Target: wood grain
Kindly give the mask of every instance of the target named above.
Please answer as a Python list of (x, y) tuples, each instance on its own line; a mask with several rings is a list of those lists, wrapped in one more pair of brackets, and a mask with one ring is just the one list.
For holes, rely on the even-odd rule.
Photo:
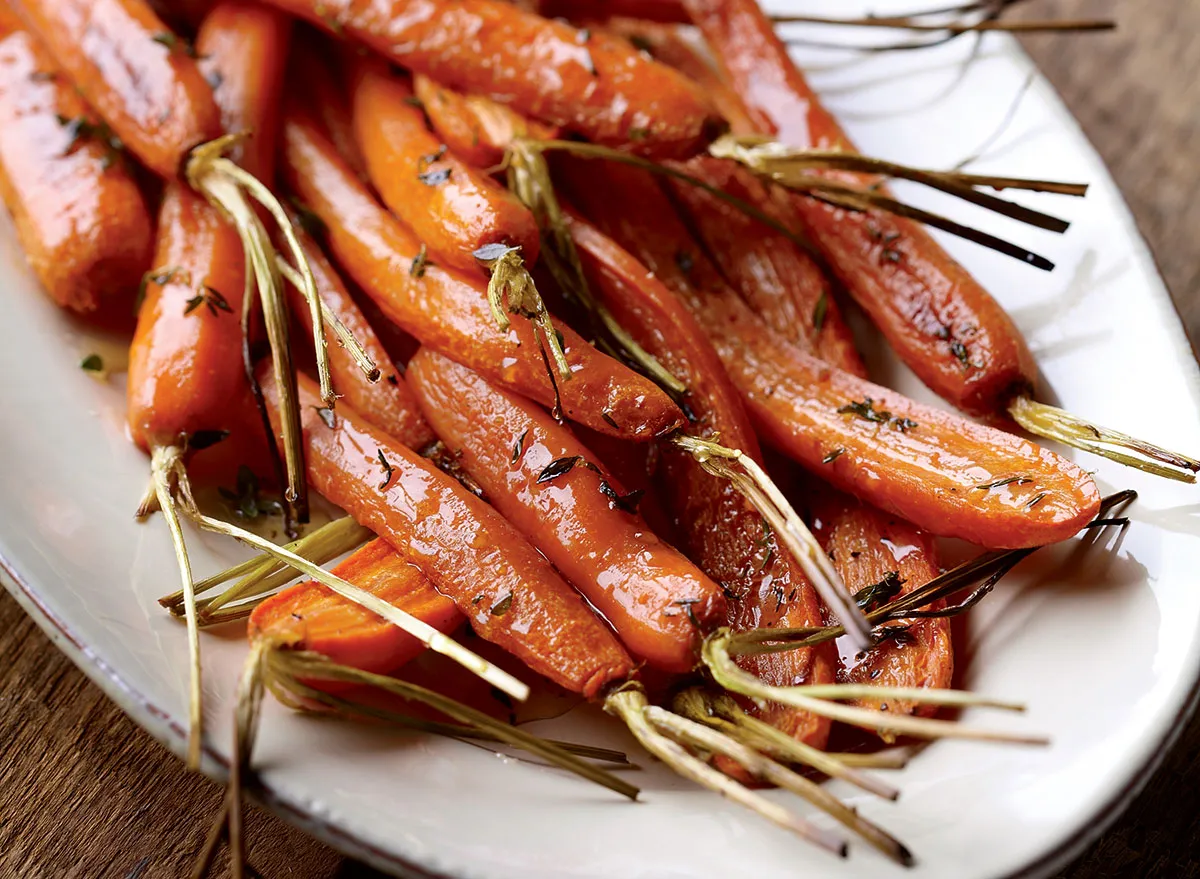
[[(221, 795), (214, 784), (192, 775), (133, 724), (49, 643), (6, 594), (0, 603), (0, 877), (35, 879), (154, 879), (184, 876)], [(1200, 237), (1200, 44), (1200, 3), (1078, 0), (1040, 0), (1023, 11), (1029, 17), (1113, 15), (1122, 21), (1118, 34), (1075, 38), (1028, 37), (1025, 45), (1061, 93), (1112, 170), (1156, 256), (1194, 342), (1200, 338), (1200, 264), (1194, 249)], [(1061, 876), (1065, 879), (1100, 879), (1119, 876), (1174, 877), (1200, 876), (1200, 759), (1200, 721), (1195, 721), (1124, 819)], [(366, 879), (378, 876), (270, 816), (255, 811), (250, 821), (251, 863), (268, 879)]]

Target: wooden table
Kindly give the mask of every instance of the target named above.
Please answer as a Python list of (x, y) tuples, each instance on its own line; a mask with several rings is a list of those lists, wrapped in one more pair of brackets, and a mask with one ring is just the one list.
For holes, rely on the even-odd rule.
[[(214, 783), (189, 774), (61, 656), (7, 595), (0, 598), (0, 876), (32, 879), (154, 879), (184, 876), (221, 795)], [(1194, 343), (1200, 339), (1200, 159), (1200, 4), (1191, 0), (1122, 3), (1093, 0), (1057, 0), (1032, 4), (1027, 14), (1039, 17), (1113, 15), (1122, 21), (1117, 35), (1073, 38), (1030, 37), (1026, 44), (1109, 164), (1155, 253)], [(1198, 719), (1128, 814), (1062, 876), (1077, 879), (1124, 876), (1179, 877), (1200, 875), (1200, 762), (1190, 755), (1200, 747), (1200, 723)], [(270, 816), (256, 811), (249, 820), (250, 860), (268, 879), (363, 879), (377, 875)]]

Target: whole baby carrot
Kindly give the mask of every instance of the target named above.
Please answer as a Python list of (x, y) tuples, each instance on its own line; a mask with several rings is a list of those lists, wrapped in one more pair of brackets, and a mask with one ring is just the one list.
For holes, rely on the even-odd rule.
[(110, 132), (94, 118), (40, 42), (28, 32), (7, 6), (0, 4), (0, 195), (13, 218), (23, 253), (45, 291), (58, 305), (80, 313), (114, 310), (123, 317), (128, 314), (142, 273), (148, 268), (153, 245), (151, 222), (144, 200)]
[(413, 90), (407, 79), (391, 74), (381, 59), (368, 58), (351, 60), (350, 90), (354, 130), (370, 178), (384, 203), (425, 244), (431, 262), (474, 274), (482, 270), (475, 253), (492, 244), (518, 248), (526, 265), (536, 262), (540, 236), (532, 214), (513, 194), (460, 159), (428, 131), (422, 111), (412, 103)]

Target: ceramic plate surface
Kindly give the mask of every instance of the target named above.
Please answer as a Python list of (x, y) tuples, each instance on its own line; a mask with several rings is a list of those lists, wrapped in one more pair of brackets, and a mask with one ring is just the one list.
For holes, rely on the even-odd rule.
[[(1074, 543), (1034, 556), (973, 614), (959, 653), (971, 689), (1029, 704), (1026, 716), (968, 711), (968, 721), (1052, 735), (1048, 749), (940, 742), (890, 778), (904, 791), (899, 803), (886, 803), (835, 784), (831, 788), (912, 846), (920, 865), (907, 873), (858, 843), (847, 861), (837, 861), (650, 763), (613, 721), (586, 709), (533, 728), (639, 753), (643, 802), (631, 805), (568, 775), (466, 745), (306, 719), (269, 704), (257, 758), (269, 805), (339, 847), (395, 873), (495, 879), (740, 876), (953, 877), (1043, 876), (1081, 847), (1130, 797), (1189, 709), (1200, 660), (1200, 489), (1158, 481), (1088, 457), (1104, 492), (1128, 486), (1141, 492), (1128, 530), (1082, 552)], [(949, 167), (977, 151), (996, 130), (1028, 80), (1032, 82), (1010, 123), (973, 166), (980, 171), (1091, 182), (1087, 200), (1020, 195), (1018, 199), (1074, 221), (1065, 237), (1039, 232), (916, 192), (923, 204), (955, 212), (1051, 257), (1059, 267), (1048, 275), (953, 238), (946, 245), (1003, 301), (1029, 339), (1044, 375), (1045, 397), (1111, 426), (1193, 453), (1200, 449), (1197, 366), (1152, 260), (1106, 170), (1057, 98), (1012, 41), (994, 34), (977, 47), (966, 39), (927, 51), (872, 56), (805, 50), (813, 81), (866, 153), (929, 167)], [(6, 221), (0, 231), (0, 400), (9, 426), (0, 433), (0, 549), (8, 587), (63, 649), (143, 726), (178, 753), (184, 746), (186, 655), (184, 630), (156, 607), (155, 597), (174, 588), (173, 557), (162, 519), (138, 527), (131, 515), (146, 482), (147, 461), (126, 439), (119, 379), (100, 384), (76, 365), (96, 344), (67, 321), (37, 290)], [(246, 648), (239, 637), (204, 637), (210, 771), (223, 776), (233, 684)], [(868, 336), (873, 377), (923, 401), (932, 396)], [(191, 543), (199, 576), (224, 567), (238, 551), (209, 536), (193, 534)], [(868, 11), (857, 3), (808, 1), (803, 10), (845, 15)], [(874, 12), (906, 11), (912, 3), (876, 1)]]

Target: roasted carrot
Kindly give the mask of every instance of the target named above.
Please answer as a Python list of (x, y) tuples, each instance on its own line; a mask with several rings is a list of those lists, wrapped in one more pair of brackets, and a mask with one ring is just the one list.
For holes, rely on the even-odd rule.
[[(1013, 398), (1030, 395), (1036, 386), (1037, 366), (1017, 327), (996, 300), (934, 240), (926, 228), (917, 222), (874, 211), (852, 212), (798, 195), (791, 200), (804, 229), (820, 249), (841, 282), (878, 327), (902, 360), (932, 389), (955, 406), (975, 414), (1004, 413)], [(759, 132), (774, 135), (782, 142), (793, 146), (854, 151), (853, 144), (804, 79), (755, 0), (686, 0), (685, 4), (718, 57), (726, 75)], [(844, 175), (851, 182), (864, 182), (862, 176)]]
[(224, 130), (228, 132), (248, 132), (250, 136), (230, 148), (229, 156), (252, 175), (264, 181), (273, 181), (279, 126), (279, 103), (290, 39), (291, 20), (280, 12), (253, 2), (221, 0), (203, 21), (196, 40), (200, 69), (212, 87)]
[[(489, 308), (482, 279), (470, 278), (428, 263), (414, 235), (381, 207), (340, 159), (312, 116), (294, 106), (285, 117), (282, 172), (293, 191), (325, 224), (332, 254), (349, 274), (392, 320), (430, 347), (453, 358), (507, 388), (549, 406), (555, 403), (556, 392), (532, 326), (524, 320), (514, 321), (508, 334), (497, 329)], [(557, 392), (565, 416), (601, 431), (644, 441), (676, 427), (683, 421), (678, 409), (657, 386), (594, 349), (566, 327), (560, 330), (573, 375), (570, 381), (558, 381)]]
[(139, 161), (167, 180), (181, 173), (190, 149), (221, 134), (220, 116), (209, 85), (184, 41), (170, 31), (143, 0), (14, 0), (14, 5), (96, 112)]
[(507, 521), (524, 534), (612, 625), (632, 655), (663, 671), (686, 673), (697, 663), (700, 638), (724, 615), (724, 600), (717, 586), (675, 550), (658, 540), (629, 504), (631, 499), (582, 443), (536, 405), (491, 386), (481, 376), (425, 348), (410, 361), (408, 376), (427, 419)]
[[(305, 581), (269, 597), (252, 612), (249, 622), (250, 639), (266, 634), (286, 645), (301, 644), (335, 662), (370, 672), (387, 673), (395, 670), (425, 651), (426, 646), (391, 623), (313, 581)], [(438, 592), (420, 570), (401, 556), (385, 541), (377, 537), (333, 568), (332, 573), (447, 634), (458, 628), (465, 620), (453, 601)], [(331, 681), (314, 685), (329, 690)]]
[(414, 92), (434, 131), (451, 152), (476, 168), (485, 169), (497, 167), (503, 162), (506, 150), (515, 137), (529, 136), (541, 139), (555, 138), (559, 135), (558, 129), (526, 118), (504, 105), (480, 96), (463, 94), (443, 86), (426, 76), (416, 74), (413, 78)]
[[(402, 546), (440, 592), (453, 600), (478, 634), (513, 654), (533, 670), (572, 691), (591, 697), (612, 680), (624, 680), (632, 670), (631, 661), (613, 633), (501, 515), (423, 458), (368, 424), (346, 405), (334, 412), (322, 408), (313, 383), (301, 376), (302, 416), (308, 478), (316, 490), (395, 546)], [(259, 373), (269, 399), (275, 397), (274, 383), (266, 370)]]
[(479, 273), (483, 270), (474, 253), (487, 245), (498, 244), (519, 247), (523, 261), (531, 266), (536, 261), (540, 235), (533, 215), (513, 194), (451, 153), (427, 128), (421, 110), (412, 104), (413, 90), (407, 79), (391, 74), (384, 62), (373, 57), (352, 60), (351, 94), (354, 131), (371, 180), (385, 205), (426, 245), (431, 262), (469, 273)]
[(118, 150), (38, 40), (28, 32), (8, 7), (0, 4), (0, 195), (12, 216), (25, 257), (47, 293), (58, 305), (83, 314), (112, 307), (127, 315), (142, 273), (148, 268), (153, 245), (151, 223), (145, 202)]
[[(727, 623), (736, 631), (761, 627), (801, 627), (821, 624), (821, 609), (812, 588), (760, 514), (734, 489), (704, 472), (695, 459), (674, 449), (664, 449), (662, 456), (663, 483), (675, 527), (689, 556), (712, 578), (722, 585), (728, 608)], [(594, 292), (636, 340), (688, 386), (685, 403), (693, 419), (693, 429), (702, 435), (720, 434), (721, 442), (758, 459), (758, 443), (743, 407), (702, 329), (678, 300), (626, 251), (577, 215), (569, 214), (567, 224)], [(768, 683), (783, 687), (798, 681), (821, 683), (832, 681), (835, 661), (827, 648), (742, 658), (747, 668)], [(828, 720), (775, 704), (764, 710), (764, 719), (795, 737), (821, 748), (829, 732)]]
[[(588, 185), (570, 187), (586, 213), (688, 304), (714, 346), (764, 440), (837, 487), (936, 534), (955, 536), (992, 548), (1034, 546), (1070, 538), (1095, 515), (1100, 498), (1093, 480), (1074, 463), (1026, 440), (914, 402), (894, 392), (827, 365), (791, 345), (760, 321), (727, 286), (704, 254), (695, 246), (665, 195), (643, 171), (607, 164), (574, 172), (588, 177)], [(637, 198), (637, 212), (626, 209)]]
[(239, 316), (243, 294), (243, 261), (240, 240), (226, 221), (203, 198), (178, 182), (167, 186), (158, 220), (158, 238), (153, 269), (147, 282), (130, 351), (128, 391), (128, 419), (133, 440), (146, 451), (206, 432), (236, 429), (255, 422), (244, 415), (253, 412), (253, 403), (243, 367), (241, 330)]
[(527, 116), (562, 127), (595, 142), (623, 147), (648, 156), (685, 156), (704, 145), (722, 124), (703, 94), (678, 73), (643, 56), (619, 38), (583, 31), (521, 11), (498, 0), (429, 0), (417, 7), (404, 0), (386, 0), (368, 5), (339, 0), (269, 0), (273, 4), (328, 30), (362, 43), (416, 73), (424, 74), (453, 89), (491, 96)]
[[(814, 494), (813, 531), (821, 541), (848, 589), (854, 594), (873, 589), (875, 606), (912, 591), (940, 574), (936, 561), (937, 555), (932, 539), (903, 521), (890, 518), (847, 497), (827, 492)], [(889, 625), (873, 648), (845, 664), (838, 678), (848, 682), (910, 688), (926, 687), (943, 688), (951, 687), (954, 664), (950, 619), (922, 618)], [(899, 713), (933, 714), (933, 708), (896, 700), (872, 699), (854, 703), (868, 708)], [(931, 603), (927, 610), (940, 610), (944, 602)]]
[[(331, 370), (336, 388), (343, 399), (373, 425), (413, 449), (420, 450), (435, 439), (400, 371), (394, 364), (380, 339), (317, 244), (302, 229), (298, 234), (324, 303), (361, 344), (381, 371), (381, 380), (369, 381), (350, 353), (338, 344), (331, 331), (326, 329)], [(304, 327), (307, 335), (312, 334), (311, 313), (295, 285), (288, 287), (291, 312)]]

